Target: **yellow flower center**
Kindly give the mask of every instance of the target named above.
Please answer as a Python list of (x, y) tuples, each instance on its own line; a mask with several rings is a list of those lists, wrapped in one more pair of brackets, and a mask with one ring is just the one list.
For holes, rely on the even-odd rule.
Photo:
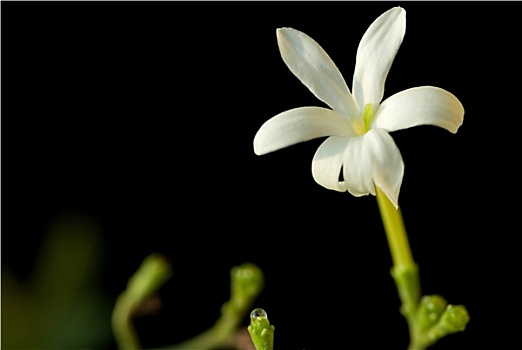
[(373, 121), (374, 114), (372, 104), (369, 103), (365, 105), (365, 106), (362, 117), (361, 119), (358, 119), (353, 122), (353, 126), (357, 134), (361, 136), (371, 129), (371, 125)]

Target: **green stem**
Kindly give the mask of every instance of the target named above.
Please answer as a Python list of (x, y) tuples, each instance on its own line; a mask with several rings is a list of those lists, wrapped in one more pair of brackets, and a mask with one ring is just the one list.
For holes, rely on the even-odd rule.
[(393, 263), (391, 273), (397, 287), (399, 296), (402, 302), (401, 311), (408, 323), (410, 336), (410, 344), (408, 349), (422, 350), (426, 347), (419, 343), (419, 331), (415, 316), (415, 312), (420, 299), (420, 284), (417, 265), (413, 259), (401, 211), (393, 205), (381, 189), (376, 186), (376, 196), (391, 254)]
[(383, 223), (389, 244), (394, 266), (399, 266), (408, 268), (415, 265), (411, 252), (402, 216), (400, 209), (396, 209), (394, 205), (390, 201), (380, 188), (376, 186), (377, 194), (377, 199)]
[(141, 345), (133, 324), (133, 315), (136, 310), (143, 302), (148, 297), (159, 290), (163, 283), (169, 279), (172, 273), (170, 263), (161, 255), (157, 253), (153, 253), (146, 257), (136, 272), (131, 277), (128, 282), (127, 287), (118, 297), (113, 310), (111, 322), (114, 335), (119, 350), (127, 349), (132, 350), (141, 349)]
[(241, 322), (244, 315), (225, 304), (223, 314), (213, 327), (202, 333), (188, 340), (176, 345), (168, 347), (168, 349), (173, 350), (202, 349), (231, 348), (234, 342), (234, 336)]
[(245, 316), (251, 308), (253, 302), (261, 291), (264, 285), (264, 277), (262, 271), (255, 265), (251, 263), (245, 263), (231, 268), (231, 295), (230, 300), (224, 303), (221, 309), (221, 316), (214, 325), (213, 327), (198, 335), (181, 343), (157, 349), (172, 350), (187, 350), (191, 349), (204, 350), (232, 348), (234, 344), (236, 334)]
[(126, 294), (123, 294), (118, 297), (112, 316), (112, 329), (119, 349), (131, 349), (135, 350), (142, 348), (132, 321), (131, 314), (132, 310), (137, 306)]

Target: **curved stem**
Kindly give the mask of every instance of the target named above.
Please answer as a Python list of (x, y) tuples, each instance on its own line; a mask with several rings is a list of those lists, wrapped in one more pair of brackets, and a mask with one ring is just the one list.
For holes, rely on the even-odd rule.
[(242, 320), (242, 313), (237, 313), (231, 308), (225, 308), (225, 312), (212, 328), (184, 342), (168, 347), (168, 349), (173, 350), (201, 349), (232, 348), (234, 341), (234, 336)]
[(144, 300), (155, 292), (170, 278), (172, 271), (170, 264), (163, 256), (157, 253), (153, 253), (146, 257), (136, 272), (131, 277), (128, 282), (127, 287), (118, 297), (115, 304), (112, 315), (111, 323), (118, 349), (122, 349), (136, 350), (141, 349), (141, 345), (133, 324), (133, 320), (132, 316), (135, 311)]
[(245, 263), (231, 269), (231, 293), (230, 300), (224, 303), (221, 309), (221, 315), (213, 327), (200, 334), (181, 343), (168, 346), (157, 349), (182, 350), (195, 349), (204, 350), (232, 348), (234, 344), (236, 334), (240, 326), (243, 319), (252, 307), (253, 302), (264, 286), (264, 277), (262, 271), (255, 265), (251, 263)]
[(132, 322), (131, 313), (135, 306), (134, 304), (127, 295), (124, 294), (119, 296), (112, 314), (112, 329), (119, 349), (132, 349), (134, 350), (141, 349), (141, 345), (138, 338), (136, 331)]

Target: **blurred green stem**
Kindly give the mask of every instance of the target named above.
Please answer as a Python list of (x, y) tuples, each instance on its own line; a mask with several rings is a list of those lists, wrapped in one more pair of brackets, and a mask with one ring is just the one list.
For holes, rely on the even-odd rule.
[(130, 278), (126, 289), (117, 299), (112, 316), (112, 326), (114, 335), (119, 349), (125, 349), (134, 350), (141, 349), (141, 345), (133, 324), (133, 316), (135, 311), (144, 301), (147, 298), (157, 291), (172, 275), (172, 270), (169, 262), (161, 255), (157, 253), (153, 253), (146, 257), (134, 275)]
[(410, 343), (407, 349), (424, 350), (427, 346), (420, 344), (419, 333), (419, 329), (416, 321), (415, 314), (420, 298), (420, 283), (417, 265), (413, 259), (401, 212), (389, 200), (379, 187), (376, 186), (376, 196), (388, 242), (393, 262), (391, 273), (397, 287), (399, 296), (402, 303), (401, 312), (408, 322), (410, 337)]
[(133, 324), (131, 314), (136, 305), (133, 302), (127, 295), (123, 294), (118, 297), (112, 316), (112, 326), (114, 335), (119, 349), (142, 349)]
[(181, 343), (169, 347), (168, 349), (174, 350), (201, 349), (230, 348), (233, 346), (234, 336), (244, 317), (244, 310), (239, 311), (229, 306), (225, 303), (222, 310), (222, 315), (216, 322), (213, 327), (190, 339)]
[(220, 318), (216, 322), (211, 328), (181, 343), (172, 345), (167, 347), (162, 347), (159, 349), (178, 350), (205, 350), (231, 348), (234, 346), (235, 336), (245, 316), (250, 310), (255, 299), (264, 287), (264, 277), (263, 273), (259, 267), (252, 263), (246, 263), (233, 267), (230, 272), (231, 278), (231, 295), (229, 300), (222, 305)]

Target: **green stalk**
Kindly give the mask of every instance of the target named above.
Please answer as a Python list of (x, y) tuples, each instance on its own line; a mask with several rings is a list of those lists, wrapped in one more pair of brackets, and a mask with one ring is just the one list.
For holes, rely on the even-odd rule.
[(407, 349), (422, 350), (426, 348), (424, 345), (419, 344), (419, 329), (416, 321), (415, 314), (420, 298), (420, 284), (417, 265), (413, 259), (401, 211), (394, 206), (380, 188), (376, 187), (376, 196), (391, 254), (393, 263), (391, 274), (394, 279), (402, 305), (401, 312), (408, 322), (410, 337), (410, 343)]
[(148, 297), (159, 290), (159, 288), (172, 276), (172, 269), (169, 262), (161, 254), (155, 253), (145, 258), (140, 266), (133, 276), (128, 281), (127, 287), (118, 297), (113, 311), (111, 320), (113, 333), (119, 350), (127, 349), (132, 350), (138, 350), (142, 348), (133, 323), (133, 315), (136, 310), (143, 302)]
[(377, 195), (376, 195), (380, 211), (384, 227), (390, 248), (394, 266), (411, 267), (415, 265), (411, 252), (402, 216), (400, 209), (396, 209), (395, 207), (379, 187), (376, 187)]
[(112, 325), (113, 333), (119, 350), (128, 349), (137, 350), (142, 348), (132, 321), (131, 313), (135, 308), (137, 304), (132, 301), (127, 295), (123, 294), (118, 297), (118, 298), (112, 314)]
[(238, 329), (244, 317), (243, 312), (239, 312), (232, 307), (227, 302), (223, 308), (222, 315), (218, 320), (213, 327), (190, 339), (179, 344), (168, 347), (171, 350), (205, 349), (209, 349), (232, 348), (234, 341), (234, 336)]
[(224, 349), (232, 348), (234, 343), (234, 338), (245, 316), (251, 308), (254, 300), (259, 294), (264, 286), (264, 276), (260, 268), (250, 262), (231, 268), (231, 295), (229, 300), (222, 305), (221, 312), (221, 316), (214, 325), (213, 327), (181, 343), (159, 348), (166, 350), (186, 350), (193, 349), (201, 350)]

